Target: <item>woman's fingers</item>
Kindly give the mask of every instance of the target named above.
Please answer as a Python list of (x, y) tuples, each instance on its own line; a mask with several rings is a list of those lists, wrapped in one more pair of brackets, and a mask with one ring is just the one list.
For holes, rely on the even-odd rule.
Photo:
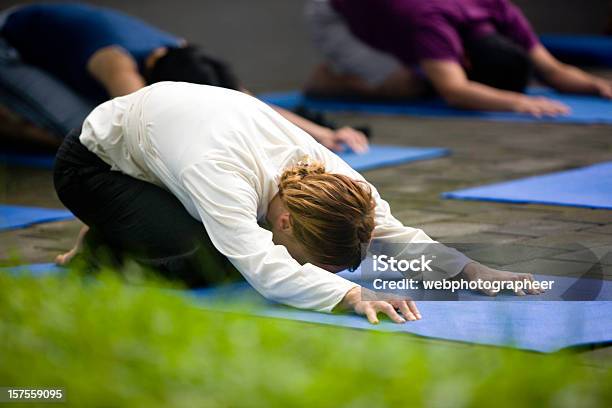
[(393, 321), (397, 323), (405, 323), (406, 319), (399, 315), (395, 308), (390, 303), (386, 302), (375, 302), (375, 308), (379, 311), (385, 314)]
[(535, 98), (530, 98), (526, 107), (525, 112), (534, 116), (538, 118), (545, 116), (555, 116), (568, 114), (570, 112), (570, 108), (566, 105), (557, 101), (550, 99), (542, 97), (537, 97)]
[(535, 295), (543, 293), (544, 291), (543, 289), (534, 287), (533, 283), (536, 282), (532, 274), (516, 274), (513, 280), (516, 282), (520, 282), (524, 283), (523, 288), (519, 288), (513, 291), (517, 296), (524, 296), (527, 294)]
[(343, 141), (345, 142), (352, 151), (360, 153), (366, 151), (367, 147), (363, 145), (359, 139), (358, 135), (352, 134), (346, 136)]
[(416, 316), (405, 301), (400, 301), (396, 306), (400, 311), (406, 320), (412, 321), (417, 320)]
[(539, 294), (544, 293), (545, 290), (540, 287), (536, 288), (534, 287), (534, 283), (537, 282), (534, 277), (533, 274), (526, 274), (525, 273), (524, 278), (528, 284), (527, 293), (536, 295)]
[(422, 317), (420, 312), (417, 307), (416, 303), (413, 301), (406, 301), (407, 305), (417, 319), (421, 319)]
[(352, 150), (359, 153), (362, 153), (368, 150), (368, 141), (366, 137), (363, 133), (348, 127), (344, 127), (336, 131), (336, 144), (345, 144)]
[(372, 305), (368, 305), (365, 310), (365, 314), (368, 320), (371, 324), (377, 324), (380, 322), (379, 321), (377, 317), (377, 312)]

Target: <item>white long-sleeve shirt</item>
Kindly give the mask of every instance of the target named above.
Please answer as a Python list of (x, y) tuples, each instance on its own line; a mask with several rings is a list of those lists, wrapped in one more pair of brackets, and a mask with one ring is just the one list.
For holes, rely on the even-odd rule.
[[(330, 312), (356, 284), (309, 263), (302, 265), (292, 258), (285, 247), (273, 244), (271, 232), (261, 227), (257, 222), (265, 219), (269, 203), (278, 191), (278, 179), (284, 169), (307, 156), (324, 163), (327, 171), (363, 180), (362, 176), (351, 168), (341, 159), (261, 101), (244, 93), (216, 87), (174, 82), (162, 82), (101, 104), (84, 121), (80, 142), (116, 170), (136, 178), (153, 183), (172, 192), (194, 218), (201, 220), (214, 246), (225, 255), (252, 286), (266, 298), (300, 308)], [(389, 206), (371, 185), (376, 204), (374, 238), (397, 243), (434, 242), (421, 230), (404, 226), (391, 215)], [(450, 277), (460, 272), (469, 260), (450, 248), (442, 262), (444, 272), (431, 278)]]

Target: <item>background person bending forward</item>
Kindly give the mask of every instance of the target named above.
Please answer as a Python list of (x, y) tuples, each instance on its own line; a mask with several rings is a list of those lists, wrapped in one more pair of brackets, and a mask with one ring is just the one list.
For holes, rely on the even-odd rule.
[(432, 86), (451, 105), (468, 109), (514, 111), (537, 115), (554, 115), (566, 113), (568, 108), (557, 101), (522, 95), (533, 71), (547, 84), (562, 92), (595, 94), (608, 98), (612, 98), (612, 82), (590, 75), (575, 67), (564, 64), (555, 59), (541, 44), (521, 11), (507, 0), (309, 0), (306, 5), (306, 14), (314, 44), (324, 56), (326, 62), (317, 68), (305, 86), (306, 93), (321, 96), (356, 96), (382, 99), (411, 98), (428, 95)]
[[(25, 136), (32, 135), (39, 141), (57, 147), (62, 139), (70, 130), (80, 127), (87, 114), (100, 103), (113, 97), (129, 94), (147, 85), (161, 81), (183, 81), (246, 91), (227, 64), (207, 54), (199, 47), (150, 25), (139, 19), (112, 9), (73, 3), (22, 5), (8, 10), (0, 18), (0, 104), (11, 112), (22, 117), (42, 131), (30, 131), (30, 127), (24, 126), (27, 132), (20, 132), (21, 142)], [(305, 130), (327, 147), (338, 150), (345, 144), (357, 151), (364, 151), (368, 145), (364, 134), (350, 128), (335, 130), (316, 124), (281, 108), (275, 108), (288, 119)]]
[[(246, 94), (221, 88), (183, 83), (163, 82), (99, 105), (85, 120), (81, 134), (67, 137), (58, 153), (55, 171), (56, 190), (62, 202), (116, 252), (132, 254), (138, 261), (156, 268), (168, 276), (187, 280), (189, 284), (200, 285), (215, 281), (218, 269), (201, 264), (199, 255), (227, 258), (252, 286), (267, 298), (301, 308), (329, 311), (337, 307), (352, 309), (376, 322), (376, 311), (382, 311), (398, 322), (419, 317), (415, 304), (404, 302), (361, 301), (361, 287), (329, 272), (358, 267), (362, 259), (362, 245), (373, 239), (407, 244), (398, 256), (412, 257), (408, 243), (433, 243), (423, 231), (404, 226), (391, 215), (388, 204), (382, 200), (374, 187), (338, 157), (262, 102)], [(472, 262), (454, 249), (440, 246), (436, 253), (438, 268), (425, 278), (432, 279), (448, 278), (463, 273), (469, 279), (532, 279), (528, 276), (493, 270)], [(257, 223), (268, 223), (269, 231)], [(396, 313), (394, 306), (398, 307), (404, 318)]]

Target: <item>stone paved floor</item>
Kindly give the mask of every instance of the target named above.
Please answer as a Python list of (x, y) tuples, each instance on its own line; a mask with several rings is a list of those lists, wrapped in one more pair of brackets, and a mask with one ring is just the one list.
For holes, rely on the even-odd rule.
[[(333, 119), (348, 124), (370, 124), (374, 130), (376, 142), (420, 146), (439, 146), (453, 149), (450, 157), (368, 172), (366, 176), (389, 202), (395, 215), (406, 224), (423, 228), (433, 237), (467, 250), (471, 256), (495, 266), (503, 266), (518, 271), (570, 275), (584, 272), (595, 254), (603, 259), (602, 270), (608, 280), (612, 278), (612, 263), (607, 253), (612, 244), (612, 211), (606, 211), (548, 206), (441, 200), (440, 192), (575, 167), (612, 159), (612, 127), (488, 122), (402, 117), (337, 115)], [(317, 59), (300, 25), (300, 2), (261, 0), (257, 9), (248, 1), (183, 1), (170, 11), (162, 0), (149, 1), (144, 8), (133, 2), (99, 0), (100, 4), (118, 7), (206, 45), (212, 50), (237, 65), (237, 72), (254, 91), (297, 88)], [(0, 266), (18, 262), (48, 262), (59, 252), (69, 248), (79, 227), (78, 222), (60, 222), (0, 233)], [(28, 169), (8, 168), (0, 171), (0, 203), (61, 207), (53, 191), (50, 172)], [(612, 363), (612, 348), (591, 352), (593, 365)], [(186, 9), (193, 10), (210, 6), (220, 13), (184, 13)], [(230, 26), (234, 35), (217, 35), (228, 30)], [(2, 7), (16, 2), (0, 0)], [(262, 48), (252, 47), (254, 43), (263, 44)]]

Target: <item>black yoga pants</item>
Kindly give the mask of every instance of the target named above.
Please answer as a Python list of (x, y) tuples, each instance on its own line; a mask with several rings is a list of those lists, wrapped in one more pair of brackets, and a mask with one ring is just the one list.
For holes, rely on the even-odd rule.
[(103, 253), (111, 253), (113, 259), (123, 260), (127, 257), (156, 270), (169, 279), (180, 280), (193, 287), (202, 286), (238, 279), (239, 275), (224, 256), (214, 248), (202, 223), (191, 216), (177, 198), (169, 192), (151, 183), (142, 181), (116, 171), (111, 171), (110, 166), (82, 145), (79, 140), (79, 132), (73, 131), (65, 139), (56, 156), (54, 175), (55, 189), (62, 203), (90, 228), (86, 241), (90, 247), (85, 252), (91, 256)]

